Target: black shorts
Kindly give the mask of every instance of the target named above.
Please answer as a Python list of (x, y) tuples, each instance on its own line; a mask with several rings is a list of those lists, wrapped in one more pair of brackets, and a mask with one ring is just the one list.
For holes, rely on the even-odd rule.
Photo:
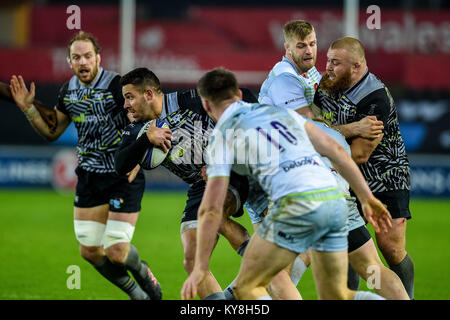
[(349, 231), (348, 236), (348, 253), (349, 253), (359, 248), (365, 244), (365, 243), (371, 239), (371, 236), (367, 228), (363, 225), (353, 230)]
[(78, 179), (74, 204), (75, 207), (84, 208), (89, 208), (105, 204), (110, 204), (110, 211), (124, 213), (132, 213), (140, 211), (141, 207), (141, 202), (145, 188), (145, 178), (142, 170), (140, 170), (135, 179), (129, 184), (127, 175), (119, 175), (116, 173), (101, 173), (89, 172), (79, 167), (75, 169)]
[[(389, 191), (373, 193), (375, 197), (381, 201), (382, 203), (386, 205), (393, 219), (402, 218), (406, 218), (407, 220), (411, 219), (411, 214), (409, 208), (410, 194), (410, 190), (392, 190), (394, 191)], [(359, 201), (357, 200), (358, 209), (362, 216), (363, 213), (361, 206)]]
[[(188, 198), (186, 202), (186, 206), (184, 210), (182, 218), (181, 223), (191, 221), (196, 221), (199, 207), (202, 200), (206, 185), (206, 184), (203, 180), (195, 183), (191, 185), (187, 193)], [(231, 216), (235, 217), (239, 217), (243, 215), (244, 211), (243, 206), (247, 199), (248, 195), (248, 181), (246, 177), (236, 174), (232, 172), (230, 176), (230, 181), (229, 185), (228, 190), (232, 191), (235, 196), (239, 204), (237, 211)]]

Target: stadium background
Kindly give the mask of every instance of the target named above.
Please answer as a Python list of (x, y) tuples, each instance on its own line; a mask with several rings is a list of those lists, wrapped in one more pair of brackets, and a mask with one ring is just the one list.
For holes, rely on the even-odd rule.
[[(416, 263), (416, 299), (450, 299), (448, 267), (450, 262), (448, 229), (450, 221), (450, 82), (447, 77), (450, 66), (450, 2), (442, 0), (364, 1), (359, 3), (359, 37), (365, 46), (370, 71), (381, 78), (389, 87), (397, 105), (401, 130), (411, 162), (412, 199), (411, 206), (413, 217), (408, 227), (407, 248)], [(0, 101), (0, 239), (0, 299), (125, 299), (124, 295), (101, 278), (79, 257), (72, 229), (72, 204), (73, 198), (76, 134), (73, 124), (57, 142), (47, 143), (31, 129), (25, 117), (14, 105)], [(162, 1), (146, 1), (136, 0), (135, 66), (147, 66), (159, 76), (165, 92), (194, 87), (200, 76), (211, 67), (223, 66), (235, 72), (241, 84), (257, 93), (267, 73), (283, 54), (282, 27), (286, 21), (296, 18), (308, 20), (315, 26), (318, 39), (317, 69), (324, 72), (327, 46), (343, 33), (343, 1), (299, 1), (213, 1), (170, 1), (170, 5)], [(81, 29), (93, 33), (99, 40), (102, 47), (102, 67), (120, 72), (119, 26), (120, 0), (74, 1), (51, 0), (29, 1), (7, 1), (0, 2), (0, 81), (7, 83), (13, 74), (21, 74), (27, 82), (35, 81), (37, 85), (37, 98), (50, 106), (54, 105), (59, 87), (72, 76), (66, 61), (66, 43), (77, 30), (68, 30), (66, 23), (71, 14), (65, 10), (74, 3), (81, 9)], [(147, 173), (147, 189), (134, 240), (160, 279), (167, 299), (179, 299), (179, 291), (185, 278), (179, 234), (179, 222), (184, 205), (186, 185), (162, 167)], [(224, 288), (234, 277), (239, 267), (239, 258), (222, 239), (212, 261), (212, 268)], [(65, 272), (70, 264), (81, 267), (81, 290), (69, 290), (65, 282), (70, 275)], [(375, 4), (381, 8), (381, 29), (371, 30), (367, 26), (367, 7)], [(310, 271), (300, 285), (303, 296), (310, 299), (316, 298)], [(251, 230), (249, 220), (244, 217), (239, 220)]]

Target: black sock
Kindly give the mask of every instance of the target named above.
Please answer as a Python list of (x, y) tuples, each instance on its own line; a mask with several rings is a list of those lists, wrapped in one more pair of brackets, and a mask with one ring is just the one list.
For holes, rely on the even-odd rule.
[(360, 277), (358, 273), (352, 268), (350, 264), (349, 263), (348, 270), (348, 288), (352, 290), (357, 291), (359, 287), (360, 279)]
[(390, 269), (397, 274), (400, 279), (401, 280), (410, 299), (414, 299), (414, 264), (412, 260), (407, 253), (405, 257), (398, 265), (392, 266), (390, 266)]
[(136, 283), (128, 274), (124, 265), (114, 264), (105, 256), (99, 263), (93, 264), (94, 268), (108, 280), (129, 295), (131, 299), (136, 300), (141, 300), (148, 299), (148, 296)]
[(243, 256), (247, 246), (250, 240), (246, 240), (246, 241), (242, 243), (238, 249), (236, 250), (239, 255), (242, 256)]
[(144, 280), (148, 278), (147, 267), (143, 265), (136, 247), (131, 244), (130, 245), (130, 250), (128, 253), (127, 259), (125, 262), (125, 268), (127, 268), (138, 282), (139, 283)]

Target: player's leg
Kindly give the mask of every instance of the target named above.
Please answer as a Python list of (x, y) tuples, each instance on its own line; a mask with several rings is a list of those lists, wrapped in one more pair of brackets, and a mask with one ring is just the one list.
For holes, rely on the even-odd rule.
[(223, 217), (221, 225), (219, 227), (219, 233), (225, 237), (228, 241), (234, 250), (238, 250), (242, 245), (250, 239), (250, 235), (244, 226), (233, 220), (229, 218), (234, 215), (241, 215), (243, 212), (243, 206), (242, 199), (238, 189), (234, 187), (230, 184), (225, 199), (223, 211)]
[[(245, 206), (247, 212), (251, 220), (253, 227), (253, 231), (255, 232), (260, 224), (263, 220), (268, 211), (268, 201), (262, 190), (254, 179), (249, 178), (249, 192)], [(236, 279), (236, 278), (225, 288), (224, 293), (226, 300), (235, 300), (233, 289)], [(237, 250), (237, 252), (242, 258), (248, 245), (249, 241), (245, 241)]]
[(148, 266), (147, 262), (141, 260), (137, 248), (131, 244), (139, 214), (141, 207), (141, 202), (145, 187), (145, 179), (141, 169), (136, 176), (134, 180), (130, 183), (126, 176), (118, 176), (114, 175), (112, 179), (114, 183), (110, 189), (110, 210), (104, 238), (104, 246), (106, 255), (111, 262), (130, 271), (136, 281), (152, 300), (160, 300), (162, 296), (161, 287)]
[[(184, 267), (187, 273), (190, 274), (194, 268), (195, 260), (196, 245), (197, 233), (197, 227), (188, 229), (185, 227), (182, 231), (181, 238), (184, 254)], [(199, 284), (197, 293), (200, 299), (215, 300), (221, 300), (225, 299), (223, 292), (220, 286), (212, 273), (208, 272), (203, 281)]]
[(275, 275), (282, 270), (294, 260), (297, 254), (284, 248), (282, 248), (264, 239), (257, 234), (252, 236), (245, 252), (238, 276), (235, 283), (234, 289), (234, 293), (237, 299), (244, 300), (252, 300), (268, 298), (268, 294), (266, 287)]
[(375, 233), (377, 244), (391, 270), (396, 273), (401, 280), (410, 298), (413, 299), (414, 295), (414, 264), (410, 257), (405, 250), (406, 238), (406, 218), (393, 219), (392, 228), (386, 233)]
[(109, 210), (109, 205), (106, 204), (90, 208), (84, 208), (74, 207), (74, 229), (76, 237), (79, 243), (80, 254), (85, 260), (93, 264), (97, 263), (102, 260), (105, 255), (102, 241)]
[(277, 300), (302, 300), (302, 298), (294, 283), (292, 281), (290, 277), (290, 271), (295, 260), (286, 267), (286, 268), (282, 270), (277, 274), (275, 275), (268, 285), (267, 290), (272, 298), (272, 299)]
[[(197, 237), (197, 213), (204, 193), (205, 183), (202, 181), (191, 186), (187, 194), (188, 197), (181, 222), (180, 232), (184, 256), (183, 262), (185, 270), (189, 274), (191, 273), (194, 267), (195, 263), (196, 241)], [(225, 299), (222, 289), (211, 272), (209, 272), (201, 283), (198, 288), (198, 296), (202, 299)]]
[(414, 299), (414, 264), (411, 258), (406, 251), (406, 236), (407, 220), (411, 218), (411, 214), (409, 210), (409, 190), (399, 190), (395, 191), (378, 193), (373, 194), (385, 204), (390, 212), (393, 219), (393, 227), (386, 233), (375, 233), (377, 244), (391, 270), (397, 274), (401, 280), (410, 298)]
[(130, 296), (130, 298), (139, 300), (148, 298), (147, 294), (141, 290), (133, 280), (129, 276), (124, 267), (113, 263), (106, 257), (103, 245), (104, 237), (109, 209), (109, 205), (102, 205), (90, 208), (81, 208), (75, 207), (74, 212), (74, 223), (76, 236), (79, 242), (80, 252), (83, 258), (92, 264), (95, 269), (110, 282), (114, 284)]
[[(400, 300), (410, 300), (398, 276), (391, 270), (384, 265), (379, 257), (373, 240), (371, 238), (361, 246), (348, 254), (350, 264), (357, 273), (366, 281), (370, 280), (374, 290), (380, 295), (387, 299)], [(365, 229), (365, 226), (360, 227)]]
[[(320, 299), (330, 299), (339, 300), (343, 299), (368, 300), (379, 300), (383, 298), (376, 294), (370, 292), (349, 290), (347, 281), (348, 271), (348, 253), (347, 248), (348, 244), (347, 229), (347, 215), (336, 215), (332, 214), (333, 218), (328, 218), (329, 222), (329, 228), (310, 249), (311, 266), (319, 298)], [(331, 214), (334, 207), (336, 211), (340, 210), (338, 200), (326, 201), (333, 206), (326, 208)], [(347, 211), (347, 206), (343, 201), (344, 207), (344, 211)]]
[(348, 289), (347, 286), (347, 270), (348, 260), (347, 251), (325, 252), (311, 250), (310, 254), (311, 256), (311, 267), (319, 299), (328, 300), (348, 300), (353, 299), (355, 292)]

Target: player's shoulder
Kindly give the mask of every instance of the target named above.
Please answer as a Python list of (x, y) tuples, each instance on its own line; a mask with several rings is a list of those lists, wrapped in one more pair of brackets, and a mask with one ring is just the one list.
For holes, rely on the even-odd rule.
[(201, 99), (196, 89), (184, 89), (176, 92), (176, 96), (179, 104), (188, 105), (194, 103), (201, 103)]
[(167, 101), (173, 101), (172, 105), (173, 104), (178, 106), (182, 111), (187, 109), (196, 113), (201, 114), (206, 114), (203, 108), (202, 104), (201, 99), (196, 89), (185, 89), (176, 92), (171, 95), (173, 96), (167, 95)]
[(132, 122), (125, 127), (122, 133), (122, 135), (131, 136), (137, 136), (137, 135), (142, 127), (145, 125), (145, 122)]
[(365, 75), (351, 88), (345, 94), (349, 100), (356, 104), (360, 103), (364, 99), (376, 97), (378, 98), (386, 95), (385, 84), (380, 80), (373, 74), (367, 71)]
[(69, 89), (69, 85), (70, 81), (65, 82), (62, 86), (61, 86), (59, 90), (59, 94), (60, 96), (64, 96), (67, 92)]

